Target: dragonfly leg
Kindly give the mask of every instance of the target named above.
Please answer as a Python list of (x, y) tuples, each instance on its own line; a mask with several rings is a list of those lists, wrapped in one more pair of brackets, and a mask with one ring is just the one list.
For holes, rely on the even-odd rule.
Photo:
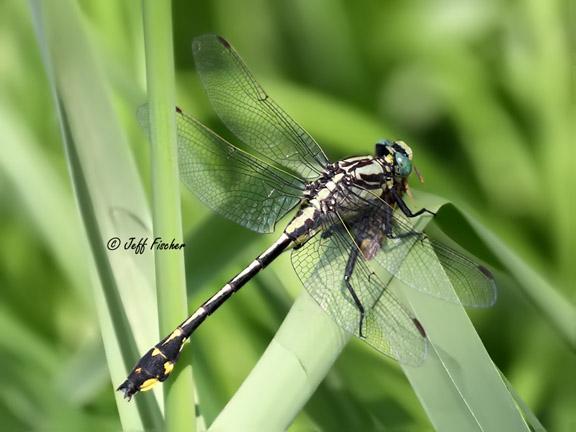
[(384, 208), (383, 206), (384, 216), (384, 233), (387, 238), (394, 238), (395, 236), (393, 232), (392, 231), (393, 226), (392, 225), (392, 215), (393, 211), (391, 207), (387, 206), (385, 206)]
[[(385, 214), (384, 225), (384, 233), (386, 237), (390, 239), (400, 239), (407, 238), (415, 236), (422, 238), (422, 233), (415, 231), (409, 231), (401, 233), (393, 233), (393, 209), (387, 205), (384, 209)], [(421, 209), (422, 212), (426, 210), (427, 209)]]
[(393, 188), (390, 192), (394, 198), (400, 209), (407, 217), (411, 218), (419, 216), (424, 213), (427, 213), (433, 216), (437, 214), (429, 209), (423, 208), (415, 212), (412, 211), (405, 202)]
[(363, 326), (365, 315), (365, 309), (350, 282), (358, 256), (358, 251), (355, 247), (351, 253), (349, 257), (346, 265), (344, 277), (344, 281), (348, 290), (349, 291), (360, 314), (359, 327), (359, 334), (360, 338), (364, 338), (363, 330)]
[(335, 224), (331, 226), (330, 226), (322, 231), (320, 235), (322, 239), (328, 239), (337, 231), (338, 227), (339, 226)]

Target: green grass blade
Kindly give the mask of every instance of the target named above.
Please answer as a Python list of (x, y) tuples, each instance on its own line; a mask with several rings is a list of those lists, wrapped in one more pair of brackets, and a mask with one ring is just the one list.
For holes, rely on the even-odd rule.
[(210, 427), (210, 431), (229, 430), (285, 430), (299, 412), (318, 386), (350, 338), (328, 315), (324, 313), (304, 289), (295, 302), (279, 330), (254, 368), (236, 393)]
[[(0, 396), (10, 407), (10, 415), (18, 418), (31, 429), (41, 427), (36, 423), (41, 417), (45, 425), (64, 415), (72, 415), (80, 403), (94, 398), (108, 381), (108, 373), (100, 339), (97, 335), (83, 345), (89, 347), (98, 346), (98, 351), (91, 350), (84, 358), (85, 362), (68, 362), (60, 347), (46, 343), (45, 336), (34, 331), (34, 325), (27, 313), (15, 315), (13, 310), (3, 305), (0, 312), (1, 321), (0, 344), (4, 360), (0, 367), (10, 378)], [(17, 114), (6, 108), (5, 100), (0, 100), (0, 129), (4, 138), (4, 151), (0, 155), (0, 170), (18, 192), (18, 204), (25, 208), (26, 219), (30, 221), (36, 235), (54, 255), (58, 264), (72, 288), (65, 296), (73, 302), (75, 297), (82, 301), (76, 304), (87, 321), (95, 319), (92, 308), (93, 304), (86, 262), (81, 258), (85, 252), (80, 222), (76, 217), (74, 203), (57, 171), (49, 162), (50, 158), (42, 144), (30, 134)], [(35, 390), (32, 394), (21, 391), (15, 396), (12, 386), (23, 389), (28, 383)], [(2, 424), (8, 430), (21, 429), (6, 418), (2, 418)], [(90, 416), (79, 412), (76, 421), (91, 423)], [(85, 335), (80, 322), (75, 336)], [(43, 381), (43, 386), (34, 386), (34, 380)], [(22, 368), (23, 364), (28, 364), (30, 369)], [(55, 399), (60, 405), (55, 409)], [(44, 293), (45, 285), (39, 291)], [(64, 312), (54, 307), (60, 314)], [(119, 428), (119, 422), (113, 425)]]
[[(47, 155), (43, 148), (28, 132), (18, 117), (0, 101), (0, 129), (4, 138), (5, 151), (0, 153), (0, 171), (5, 173), (19, 193), (19, 197), (36, 231), (54, 255), (59, 266), (64, 271), (74, 290), (70, 294), (78, 294), (87, 306), (92, 306), (89, 279), (85, 261), (78, 258), (85, 252), (80, 223), (74, 218), (76, 214), (73, 201), (66, 193), (65, 187), (56, 170), (49, 164)], [(35, 337), (31, 330), (23, 331), (29, 323), (21, 318), (22, 323), (12, 316), (11, 311), (3, 309), (0, 314), (4, 318), (1, 324), (0, 343), (7, 358), (13, 357), (18, 358), (18, 362), (34, 360), (34, 368), (46, 376), (57, 377), (46, 386), (46, 391), (62, 395), (64, 404), (68, 403), (74, 406), (80, 399), (78, 395), (89, 386), (100, 390), (107, 377), (104, 355), (93, 356), (93, 362), (99, 366), (88, 372), (98, 373), (96, 380), (86, 380), (87, 374), (76, 376), (70, 374), (69, 364), (62, 368), (63, 360), (57, 356), (55, 347), (45, 347), (42, 338)], [(42, 405), (35, 407), (40, 412), (46, 412), (49, 407)]]
[[(159, 2), (155, 0), (145, 0), (143, 4), (143, 18), (146, 54), (146, 63), (149, 103), (152, 175), (154, 235), (169, 243), (173, 240), (178, 243), (183, 243), (181, 219), (176, 137), (174, 79), (174, 67), (172, 33), (171, 2)], [(160, 332), (164, 335), (169, 334), (187, 315), (187, 305), (183, 250), (166, 250), (156, 249), (155, 254), (156, 283), (159, 307)], [(188, 349), (172, 378), (165, 385), (165, 405), (166, 431), (195, 431), (194, 385)]]
[[(416, 314), (426, 329), (431, 345), (428, 357), (422, 366), (415, 368), (403, 366), (405, 372), (435, 428), (444, 431), (485, 431), (492, 430), (529, 431), (518, 411), (512, 398), (482, 344), (464, 310), (461, 306), (429, 298), (413, 290), (405, 289), (405, 294)], [(443, 271), (439, 268), (433, 271)]]
[(502, 373), (500, 373), (501, 377), (505, 384), (508, 390), (514, 399), (518, 407), (521, 411), (525, 420), (530, 427), (532, 432), (546, 432), (546, 430), (539, 420), (532, 411), (517, 393), (508, 380)]
[(81, 232), (80, 223), (70, 223), (70, 217), (75, 214), (74, 202), (69, 198), (63, 182), (54, 167), (50, 165), (48, 155), (26, 128), (24, 122), (8, 108), (8, 102), (0, 101), (0, 130), (3, 137), (3, 150), (0, 154), (0, 169), (17, 189), (20, 200), (25, 207), (37, 231), (51, 250), (60, 266), (84, 300), (88, 303), (90, 292), (87, 286), (86, 268), (77, 258), (82, 252), (83, 242), (78, 238)]
[[(59, 113), (63, 139), (71, 177), (99, 281), (94, 280), (96, 302), (109, 368), (113, 383), (121, 383), (139, 354), (158, 338), (153, 291), (154, 275), (146, 270), (151, 267), (151, 255), (134, 256), (127, 251), (108, 251), (105, 244), (112, 236), (125, 240), (132, 236), (146, 232), (149, 225), (149, 213), (142, 187), (126, 142), (114, 113), (106, 86), (86, 35), (77, 4), (66, 0), (53, 0), (47, 2), (31, 1), (38, 39), (53, 91), (56, 107)], [(122, 423), (125, 429), (138, 429), (159, 427), (161, 423), (160, 408), (154, 397), (148, 395), (131, 404), (121, 399), (121, 394), (116, 394), (116, 400)], [(134, 297), (140, 299), (136, 306), (133, 301)]]

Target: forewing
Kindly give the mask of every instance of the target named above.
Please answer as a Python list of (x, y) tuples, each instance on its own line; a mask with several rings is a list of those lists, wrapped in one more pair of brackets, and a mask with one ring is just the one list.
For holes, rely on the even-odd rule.
[(298, 173), (306, 179), (312, 179), (318, 177), (328, 162), (322, 150), (311, 136), (274, 102), (256, 81), (240, 57), (226, 40), (217, 35), (209, 34), (195, 38), (193, 42), (193, 52), (198, 73), (214, 109), (229, 129), (245, 143), (272, 161)]
[[(245, 227), (258, 232), (272, 232), (276, 222), (299, 202), (304, 186), (301, 180), (268, 164), (245, 152), (228, 142), (193, 118), (177, 110), (178, 156), (180, 178), (201, 201), (215, 212)], [(148, 105), (143, 105), (138, 111), (138, 119), (144, 128), (148, 130)]]
[(406, 364), (416, 365), (421, 363), (426, 354), (427, 342), (422, 329), (395, 292), (374, 273), (370, 269), (367, 261), (360, 252), (349, 281), (366, 312), (363, 330), (360, 337), (360, 313), (344, 281), (345, 271), (350, 255), (359, 249), (351, 236), (359, 230), (355, 226), (345, 227), (338, 218), (329, 218), (324, 224), (323, 231), (292, 252), (292, 263), (306, 289), (319, 305), (325, 311), (345, 330), (359, 337), (379, 351)]

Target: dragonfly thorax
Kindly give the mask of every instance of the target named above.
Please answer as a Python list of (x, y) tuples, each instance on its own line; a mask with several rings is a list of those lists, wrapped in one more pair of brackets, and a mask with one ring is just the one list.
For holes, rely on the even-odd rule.
[(387, 163), (384, 159), (372, 156), (363, 156), (344, 159), (335, 163), (328, 165), (321, 177), (307, 185), (304, 194), (304, 199), (298, 213), (286, 229), (286, 233), (292, 238), (306, 239), (315, 232), (326, 216), (337, 213), (344, 217), (361, 212), (370, 202), (378, 200), (386, 189), (393, 187), (394, 183), (393, 165)]
[(348, 185), (376, 191), (385, 187), (389, 183), (393, 176), (393, 165), (383, 158), (368, 156), (362, 157), (355, 157), (342, 160), (337, 163), (341, 170), (348, 178)]
[(324, 212), (334, 210), (333, 206), (337, 205), (340, 200), (359, 190), (368, 190), (374, 195), (380, 195), (384, 188), (391, 186), (393, 175), (393, 167), (381, 158), (370, 156), (348, 158), (328, 165), (321, 177), (307, 185), (304, 193), (305, 203), (313, 206)]

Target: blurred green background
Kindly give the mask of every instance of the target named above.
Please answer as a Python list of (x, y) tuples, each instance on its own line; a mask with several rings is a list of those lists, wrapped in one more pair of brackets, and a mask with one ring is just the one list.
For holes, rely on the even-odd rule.
[[(390, 1), (299, 0), (195, 1), (176, 0), (173, 8), (178, 105), (221, 132), (195, 75), (190, 48), (193, 36), (214, 31), (231, 41), (269, 93), (314, 136), (333, 159), (372, 152), (374, 141), (383, 136), (403, 139), (411, 145), (426, 183), (413, 186), (443, 196), (469, 211), (559, 292), (574, 302), (576, 237), (573, 168), (575, 161), (573, 85), (569, 28), (575, 26), (568, 2), (482, 0)], [(120, 426), (94, 308), (84, 236), (72, 189), (51, 90), (41, 56), (30, 4), (19, 0), (0, 1), (0, 224), (0, 429), (5, 430), (117, 430)], [(550, 431), (576, 431), (576, 359), (568, 341), (563, 340), (510, 278), (500, 274), (500, 300), (492, 310), (470, 313), (491, 357), (530, 408)], [(193, 338), (196, 379), (203, 395), (202, 409), (208, 423), (216, 416), (258, 359), (278, 327), (300, 287), (285, 255), (213, 317)], [(431, 430), (430, 423), (398, 366), (353, 341), (293, 425), (293, 430)], [(140, 2), (132, 1), (80, 1), (83, 29), (88, 35), (145, 187), (149, 191), (149, 147), (135, 120), (135, 109), (145, 101), (144, 57)], [(213, 215), (183, 188), (184, 231), (187, 239), (186, 262), (191, 309), (204, 299), (271, 242), (272, 237), (255, 235)]]

